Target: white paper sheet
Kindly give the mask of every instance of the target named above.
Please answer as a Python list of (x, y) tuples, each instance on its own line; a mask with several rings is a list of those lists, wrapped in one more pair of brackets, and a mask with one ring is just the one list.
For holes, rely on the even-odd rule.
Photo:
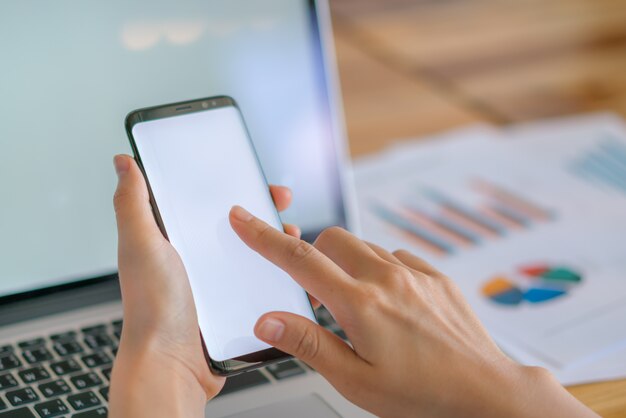
[[(364, 237), (389, 249), (404, 247), (431, 261), (456, 281), (481, 319), (504, 349), (520, 361), (547, 367), (565, 384), (626, 376), (626, 194), (620, 189), (621, 159), (604, 155), (612, 167), (611, 176), (591, 171), (591, 179), (572, 169), (572, 163), (598, 152), (609, 139), (616, 152), (626, 148), (626, 131), (621, 121), (609, 115), (595, 115), (590, 117), (528, 124), (498, 132), (483, 126), (451, 132), (432, 141), (404, 143), (355, 164), (355, 177)], [(517, 282), (520, 288), (530, 287), (519, 274), (519, 268), (530, 264), (569, 268), (582, 276), (581, 282), (566, 286), (566, 293), (552, 300), (508, 306), (496, 303), (481, 293), (483, 285), (499, 276)], [(434, 221), (468, 221), (447, 208), (449, 201), (488, 223), (497, 220), (499, 231), (480, 230), (469, 244)], [(502, 197), (501, 188), (521, 199), (523, 204)]]

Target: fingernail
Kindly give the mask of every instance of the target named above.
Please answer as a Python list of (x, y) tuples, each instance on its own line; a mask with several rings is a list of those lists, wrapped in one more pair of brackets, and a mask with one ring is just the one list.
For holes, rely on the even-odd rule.
[(234, 206), (231, 210), (232, 214), (234, 218), (242, 222), (247, 222), (251, 220), (253, 216), (247, 211), (241, 207), (239, 206)]
[(129, 162), (127, 157), (123, 155), (116, 155), (114, 158), (114, 165), (117, 175), (119, 176), (124, 173), (128, 171), (129, 167)]
[(261, 339), (265, 341), (272, 342), (278, 342), (284, 333), (285, 325), (282, 321), (275, 319), (271, 318), (267, 318), (258, 326), (257, 331), (257, 336)]

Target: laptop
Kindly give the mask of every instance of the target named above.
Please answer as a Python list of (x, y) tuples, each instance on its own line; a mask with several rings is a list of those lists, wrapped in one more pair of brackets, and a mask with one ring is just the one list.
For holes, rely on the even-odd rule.
[[(233, 96), (240, 105), (269, 182), (292, 187), (296, 199), (282, 219), (301, 226), (304, 239), (311, 241), (327, 226), (338, 225), (354, 230), (355, 221), (330, 28), (327, 1), (283, 0), (210, 2), (193, 0), (183, 2), (71, 0), (60, 2), (7, 0), (0, 5), (0, 49), (3, 55), (0, 71), (1, 112), (0, 135), (0, 233), (0, 418), (53, 417), (106, 417), (109, 379), (123, 323), (116, 269), (116, 232), (112, 201), (116, 182), (111, 156), (129, 150), (122, 122), (127, 111), (147, 106), (221, 94)], [(211, 417), (358, 417), (370, 415), (345, 400), (319, 375), (296, 359), (230, 378), (221, 394), (207, 405), (206, 414)], [(328, 313), (322, 310), (319, 322), (345, 338)]]

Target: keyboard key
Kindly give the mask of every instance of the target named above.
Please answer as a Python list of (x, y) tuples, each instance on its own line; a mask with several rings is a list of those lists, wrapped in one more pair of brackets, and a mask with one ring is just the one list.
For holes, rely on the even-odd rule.
[(40, 366), (36, 366), (31, 368), (20, 371), (18, 373), (23, 382), (26, 384), (32, 383), (40, 380), (44, 380), (50, 378), (50, 375), (46, 369)]
[(0, 372), (3, 371), (12, 369), (20, 366), (21, 365), (21, 361), (13, 354), (9, 354), (0, 357)]
[(73, 385), (79, 390), (95, 386), (102, 384), (102, 380), (94, 373), (93, 372), (71, 377), (70, 379)]
[(290, 360), (284, 362), (273, 364), (267, 366), (267, 370), (271, 373), (273, 377), (279, 380), (306, 373), (304, 369), (294, 361)]
[(14, 347), (11, 345), (2, 345), (4, 346), (0, 346), (0, 355), (11, 353), (14, 351)]
[(37, 417), (33, 414), (29, 408), (24, 407), (24, 408), (15, 409), (10, 411), (2, 412), (0, 412), (0, 418), (35, 418)]
[(0, 390), (4, 390), (12, 387), (17, 386), (18, 382), (17, 381), (13, 375), (9, 373), (2, 375), (0, 375)]
[(0, 398), (0, 411), (6, 409), (8, 407), (6, 403), (1, 399), (3, 398)]
[(54, 344), (53, 347), (57, 354), (62, 357), (78, 353), (83, 352), (83, 349), (80, 344), (76, 341), (71, 340), (69, 341), (59, 341)]
[(264, 384), (270, 381), (259, 371), (255, 370), (237, 375), (227, 378), (224, 386), (219, 395), (222, 395), (245, 389)]
[(81, 329), (81, 331), (85, 334), (95, 334), (106, 333), (106, 325), (104, 324), (97, 324), (97, 325), (86, 327)]
[(110, 381), (111, 380), (111, 376), (112, 368), (110, 367), (106, 368), (104, 368), (101, 370), (102, 374), (106, 377), (106, 379)]
[(35, 393), (33, 389), (29, 388), (25, 388), (7, 392), (5, 395), (9, 402), (14, 406), (18, 406), (39, 400), (39, 396)]
[(107, 387), (100, 388), (99, 392), (103, 398), (107, 401), (108, 401), (109, 389), (108, 385)]
[(68, 396), (67, 400), (74, 409), (78, 411), (92, 407), (100, 405), (101, 403), (100, 399), (91, 391), (81, 393), (77, 394)]
[(54, 373), (60, 376), (79, 371), (83, 370), (81, 366), (73, 359), (69, 359), (50, 364), (50, 367)]
[(115, 320), (111, 322), (112, 326), (115, 328), (122, 328), (123, 324), (123, 320), (119, 319), (121, 320)]
[(75, 340), (77, 334), (76, 331), (67, 331), (69, 332), (65, 332), (51, 335), (50, 339), (54, 341), (68, 341)]
[(115, 336), (118, 340), (122, 340), (121, 339), (122, 330), (120, 329), (115, 329), (113, 332)]
[(71, 389), (67, 383), (64, 380), (60, 379), (58, 380), (42, 384), (38, 386), (40, 392), (47, 398), (63, 395), (71, 392)]
[(49, 401), (45, 402), (35, 405), (34, 407), (38, 414), (43, 418), (56, 417), (65, 414), (69, 412), (69, 408), (59, 399)]
[(42, 338), (37, 338), (29, 340), (28, 340), (17, 343), (19, 347), (24, 349), (26, 348), (37, 347), (45, 344), (45, 340)]
[(84, 339), (84, 343), (89, 347), (93, 349), (98, 349), (114, 345), (114, 342), (112, 338), (106, 334), (95, 334), (93, 335), (87, 335)]
[(43, 345), (38, 347), (34, 347), (23, 350), (22, 354), (26, 361), (31, 364), (50, 360), (54, 357), (52, 355)]
[(100, 366), (111, 363), (112, 359), (108, 355), (103, 352), (96, 352), (96, 353), (88, 355), (81, 357), (82, 361), (84, 362), (86, 366), (92, 368)]
[(100, 418), (105, 417), (108, 415), (108, 411), (106, 407), (101, 407), (94, 410), (87, 411), (79, 413), (72, 415), (72, 418)]

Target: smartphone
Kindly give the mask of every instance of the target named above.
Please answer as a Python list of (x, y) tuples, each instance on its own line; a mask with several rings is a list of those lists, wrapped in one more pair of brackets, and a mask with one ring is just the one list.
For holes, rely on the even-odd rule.
[(125, 118), (126, 129), (135, 158), (146, 179), (154, 214), (161, 231), (179, 253), (188, 275), (196, 308), (206, 358), (212, 371), (220, 375), (232, 375), (290, 357), (257, 339), (252, 331), (261, 314), (271, 311), (287, 311), (315, 320), (314, 312), (306, 292), (282, 270), (246, 246), (230, 227), (228, 216), (232, 205), (240, 205), (273, 227), (282, 231), (282, 225), (240, 110), (232, 97), (220, 96), (152, 107), (133, 111)]

